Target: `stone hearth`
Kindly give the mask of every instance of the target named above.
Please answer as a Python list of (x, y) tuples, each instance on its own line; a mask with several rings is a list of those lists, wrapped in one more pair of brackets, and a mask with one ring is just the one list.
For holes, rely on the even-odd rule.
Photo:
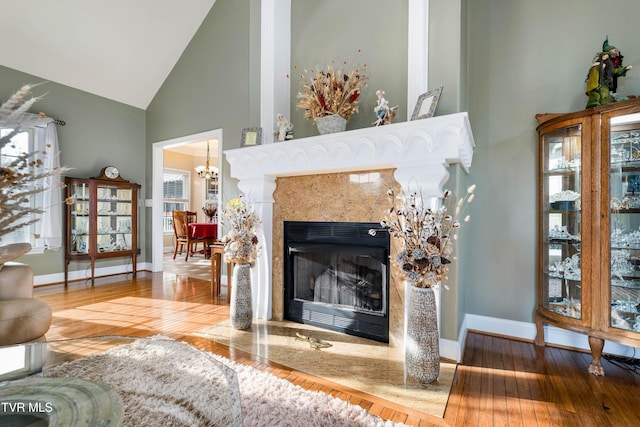
[[(283, 221), (343, 221), (378, 222), (388, 206), (387, 189), (421, 188), (424, 197), (437, 204), (449, 175), (448, 166), (457, 162), (465, 172), (471, 166), (474, 143), (467, 113), (456, 114), (282, 142), (224, 151), (230, 166), (230, 175), (239, 180), (238, 187), (252, 203), (262, 220), (261, 239), (263, 243), (259, 260), (253, 272), (254, 315), (263, 319), (282, 320), (284, 303), (283, 276)], [(404, 326), (404, 285), (391, 268), (390, 309), (390, 346), (402, 345)], [(398, 252), (392, 238), (391, 256)]]

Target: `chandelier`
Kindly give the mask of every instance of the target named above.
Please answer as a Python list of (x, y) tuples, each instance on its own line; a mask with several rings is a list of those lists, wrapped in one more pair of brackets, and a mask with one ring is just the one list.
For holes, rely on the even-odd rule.
[(195, 167), (195, 170), (199, 177), (205, 179), (211, 179), (217, 177), (218, 172), (218, 168), (214, 166), (210, 166), (209, 142), (207, 139), (207, 152), (206, 165), (204, 166), (200, 165)]

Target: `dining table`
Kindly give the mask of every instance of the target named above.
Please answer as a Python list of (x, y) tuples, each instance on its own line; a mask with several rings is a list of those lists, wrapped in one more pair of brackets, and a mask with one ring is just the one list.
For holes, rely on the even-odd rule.
[(205, 222), (204, 223), (198, 222), (188, 223), (190, 238), (192, 239), (205, 240), (205, 255), (208, 259), (210, 256), (209, 246), (217, 239), (217, 234), (218, 224)]

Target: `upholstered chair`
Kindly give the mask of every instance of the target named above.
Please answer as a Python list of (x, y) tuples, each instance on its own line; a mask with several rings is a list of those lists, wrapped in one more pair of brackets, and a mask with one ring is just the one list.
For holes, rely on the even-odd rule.
[[(52, 312), (47, 304), (33, 297), (33, 272), (29, 265), (17, 262), (5, 262), (0, 264), (0, 346), (22, 343), (37, 340), (44, 340), (44, 336), (51, 324)], [(4, 261), (2, 257), (0, 253), (0, 260)], [(6, 248), (2, 247), (0, 252)]]

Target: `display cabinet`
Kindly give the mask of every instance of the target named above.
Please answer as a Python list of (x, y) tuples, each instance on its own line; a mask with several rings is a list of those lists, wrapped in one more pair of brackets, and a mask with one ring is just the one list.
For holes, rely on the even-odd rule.
[(91, 264), (91, 279), (93, 283), (95, 279), (95, 259), (126, 257), (131, 257), (132, 271), (134, 278), (136, 274), (138, 247), (138, 221), (137, 217), (139, 185), (123, 179), (115, 167), (110, 166), (103, 169), (98, 177), (88, 179), (67, 177), (65, 181), (66, 187), (66, 227), (65, 250), (65, 286), (68, 282), (69, 262), (89, 260)]
[(563, 115), (553, 114), (538, 115), (539, 126), (538, 231), (538, 300), (536, 314), (536, 345), (544, 345), (544, 323), (587, 334), (593, 359), (588, 372), (604, 376), (601, 357), (605, 339), (632, 346), (640, 345), (640, 98)]

